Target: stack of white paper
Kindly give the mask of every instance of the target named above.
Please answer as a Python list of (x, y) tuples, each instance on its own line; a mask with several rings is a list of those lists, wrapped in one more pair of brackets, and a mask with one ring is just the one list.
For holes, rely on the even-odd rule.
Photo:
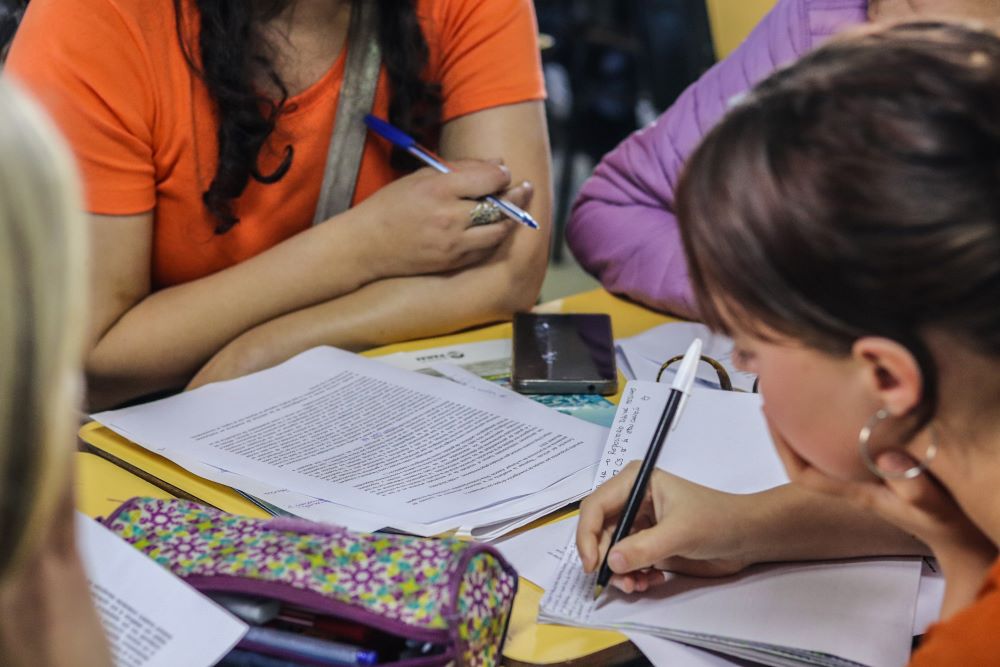
[(366, 530), (385, 526), (424, 536), (457, 529), (486, 541), (588, 493), (607, 429), (561, 414), (527, 400), (510, 400), (448, 380), (405, 371), (333, 348), (315, 348), (273, 368), (246, 377), (207, 386), (155, 402), (94, 415), (95, 419), (114, 431), (200, 475), (232, 486), (295, 514)]
[(553, 584), (544, 598), (540, 620), (647, 634), (770, 665), (837, 665), (856, 664), (891, 667), (905, 664), (909, 652), (914, 604), (920, 569), (911, 559), (898, 559), (759, 566), (737, 576), (714, 580), (675, 576), (662, 585), (641, 595), (627, 596), (611, 589), (597, 603), (593, 599), (594, 575), (584, 575), (576, 552), (570, 548)]
[[(612, 629), (664, 638), (769, 665), (904, 665), (909, 653), (921, 559), (893, 559), (756, 566), (736, 576), (722, 579), (703, 579), (671, 575), (663, 585), (647, 593), (629, 596), (610, 589), (597, 603), (592, 599), (596, 575), (585, 575), (571, 538), (542, 601), (541, 621)], [(683, 418), (669, 437), (657, 466), (698, 483), (732, 493), (752, 493), (788, 481), (770, 441), (760, 410), (759, 395), (696, 388), (687, 404)], [(643, 457), (667, 398), (669, 386), (647, 382), (628, 383), (600, 463), (596, 485), (615, 475), (626, 463)]]

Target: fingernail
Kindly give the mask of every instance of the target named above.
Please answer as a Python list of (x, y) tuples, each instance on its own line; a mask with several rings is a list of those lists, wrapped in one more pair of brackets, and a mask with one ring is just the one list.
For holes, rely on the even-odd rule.
[(878, 456), (877, 461), (877, 467), (885, 472), (901, 474), (915, 467), (917, 464), (910, 456), (898, 451), (888, 451)]
[(619, 572), (623, 572), (627, 570), (627, 564), (626, 559), (620, 552), (612, 551), (608, 559), (609, 567), (614, 571)]
[(616, 577), (611, 580), (611, 585), (626, 594), (631, 594), (634, 588), (632, 582), (629, 578), (620, 578)]
[(510, 177), (510, 173), (509, 169), (505, 164), (501, 163), (496, 166), (509, 178)]

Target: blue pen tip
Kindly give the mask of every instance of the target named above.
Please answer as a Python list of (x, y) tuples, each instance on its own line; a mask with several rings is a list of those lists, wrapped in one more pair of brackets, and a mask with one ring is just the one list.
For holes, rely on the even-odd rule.
[(386, 121), (371, 114), (365, 115), (365, 123), (370, 129), (400, 148), (406, 150), (416, 145), (416, 140)]

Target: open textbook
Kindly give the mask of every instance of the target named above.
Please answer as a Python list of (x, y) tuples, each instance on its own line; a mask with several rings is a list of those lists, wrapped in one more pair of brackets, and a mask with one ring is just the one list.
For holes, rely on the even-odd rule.
[(116, 667), (207, 667), (216, 663), (232, 649), (247, 632), (248, 626), (90, 518), (76, 514), (77, 543), (90, 585), (94, 602), (106, 632)]
[[(488, 540), (587, 493), (607, 430), (525, 400), (508, 400), (444, 379), (405, 371), (331, 347), (312, 349), (274, 368), (231, 381), (217, 383), (151, 403), (93, 415), (104, 426), (194, 472), (277, 504), (297, 507), (299, 514), (324, 512), (327, 521), (337, 521), (336, 506), (347, 508), (343, 516), (389, 527), (427, 536), (459, 528)], [(332, 504), (311, 503), (310, 498)]]
[[(596, 602), (592, 600), (596, 574), (585, 575), (572, 537), (560, 553), (562, 562), (548, 579), (540, 615), (540, 621), (646, 634), (769, 665), (845, 665), (898, 666), (908, 660), (921, 567), (921, 559), (889, 559), (761, 565), (729, 578), (707, 579), (669, 575), (663, 585), (644, 594), (626, 595), (610, 589)], [(760, 410), (762, 401), (758, 395), (696, 388), (686, 406), (684, 417), (668, 438), (657, 466), (699, 484), (734, 493), (753, 493), (788, 481), (770, 440)], [(667, 398), (670, 385), (636, 381), (627, 385), (600, 462), (595, 487), (614, 476), (628, 461), (642, 459)]]

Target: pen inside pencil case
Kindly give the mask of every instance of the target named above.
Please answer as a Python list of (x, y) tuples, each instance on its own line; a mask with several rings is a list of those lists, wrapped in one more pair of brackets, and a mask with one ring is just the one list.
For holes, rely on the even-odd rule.
[(210, 597), (229, 611), (252, 626), (244, 641), (257, 653), (285, 658), (293, 657), (311, 665), (367, 665), (390, 664), (404, 660), (435, 656), (444, 652), (445, 647), (436, 643), (404, 638), (358, 623), (271, 599), (227, 593), (211, 593)]

